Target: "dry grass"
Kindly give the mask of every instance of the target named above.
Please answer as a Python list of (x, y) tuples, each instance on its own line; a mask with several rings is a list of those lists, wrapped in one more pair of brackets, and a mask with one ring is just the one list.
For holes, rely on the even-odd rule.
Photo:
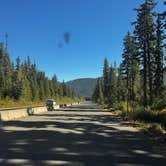
[(44, 106), (45, 103), (43, 102), (38, 102), (24, 101), (20, 101), (6, 100), (0, 100), (0, 108), (8, 108), (19, 107), (34, 106)]
[[(116, 112), (120, 115), (125, 119), (131, 121), (137, 122), (141, 124), (139, 125), (149, 130), (164, 131), (166, 130), (166, 108), (162, 110), (152, 110), (149, 108), (148, 107), (145, 111), (143, 107), (136, 105), (135, 107), (131, 108), (130, 104), (127, 111), (126, 103), (124, 102), (125, 103), (120, 103), (116, 109)], [(122, 109), (119, 109), (120, 108)]]

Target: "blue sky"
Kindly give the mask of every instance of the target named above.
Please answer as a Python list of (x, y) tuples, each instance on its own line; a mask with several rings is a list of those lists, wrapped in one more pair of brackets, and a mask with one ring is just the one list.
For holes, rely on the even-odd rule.
[[(115, 60), (118, 64), (121, 60), (121, 56), (123, 47), (122, 44), (124, 36), (128, 30), (132, 30), (131, 22), (135, 20), (136, 13), (132, 10), (140, 5), (144, 0), (0, 0), (1, 11), (0, 28), (0, 40), (3, 41), (6, 31), (9, 35), (9, 51), (13, 61), (19, 55), (23, 61), (29, 54), (33, 62), (35, 61), (39, 69), (46, 72), (46, 75), (51, 77), (55, 72), (61, 82), (64, 78), (65, 82), (76, 78), (91, 77), (98, 77), (102, 74), (103, 61), (106, 56), (112, 64)], [(64, 43), (63, 33), (70, 32), (71, 36), (69, 44)], [(156, 11), (163, 11), (164, 9), (163, 0), (159, 0)], [(63, 47), (59, 48), (57, 43), (62, 43)]]

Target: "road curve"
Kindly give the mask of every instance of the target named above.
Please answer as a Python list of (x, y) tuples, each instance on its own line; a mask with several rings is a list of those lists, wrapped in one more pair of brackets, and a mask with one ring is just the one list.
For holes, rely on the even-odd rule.
[(134, 128), (129, 126), (121, 119), (113, 115), (109, 112), (104, 111), (94, 104), (88, 103), (71, 107), (59, 111), (49, 112), (41, 115), (37, 115), (26, 118), (5, 123), (0, 130), (0, 166), (49, 166), (60, 165), (83, 166), (150, 166), (165, 166), (166, 162), (166, 158), (165, 145), (155, 142)]

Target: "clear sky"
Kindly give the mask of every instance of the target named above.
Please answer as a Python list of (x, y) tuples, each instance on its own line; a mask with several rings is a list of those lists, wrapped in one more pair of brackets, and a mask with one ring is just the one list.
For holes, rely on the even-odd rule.
[[(131, 22), (135, 20), (136, 13), (132, 10), (140, 5), (144, 0), (0, 0), (0, 11), (1, 15), (0, 20), (0, 40), (3, 41), (6, 31), (9, 35), (9, 50), (13, 61), (19, 55), (23, 61), (29, 54), (33, 61), (35, 61), (39, 69), (46, 72), (47, 76), (51, 77), (55, 73), (56, 73), (60, 81), (65, 80), (65, 81), (77, 78), (90, 77), (97, 77), (101, 75), (102, 71), (104, 57), (107, 57), (112, 64), (115, 60), (118, 64), (121, 60), (122, 48), (122, 44), (124, 36), (128, 30), (132, 30), (131, 26)], [(68, 44), (64, 42), (63, 34), (66, 32), (70, 32), (71, 36), (70, 40)], [(163, 0), (158, 0), (158, 5), (156, 9), (158, 11), (163, 11), (164, 9)], [(62, 44), (62, 48), (58, 46)]]

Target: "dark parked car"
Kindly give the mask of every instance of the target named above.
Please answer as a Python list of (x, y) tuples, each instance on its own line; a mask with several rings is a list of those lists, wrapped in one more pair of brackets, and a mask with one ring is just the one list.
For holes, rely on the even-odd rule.
[(48, 110), (49, 111), (53, 111), (55, 106), (56, 106), (56, 102), (54, 100), (50, 99), (48, 100), (46, 100), (46, 106)]

